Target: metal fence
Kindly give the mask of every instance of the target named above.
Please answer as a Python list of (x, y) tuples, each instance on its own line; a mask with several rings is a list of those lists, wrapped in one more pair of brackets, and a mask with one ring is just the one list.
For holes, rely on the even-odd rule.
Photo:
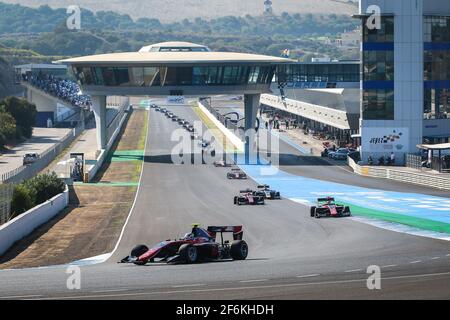
[(407, 167), (419, 170), (423, 169), (422, 168), (422, 158), (420, 155), (414, 154), (406, 154), (405, 158), (405, 162), (406, 166)]
[(0, 177), (0, 183), (19, 183), (23, 181), (31, 178), (35, 176), (44, 169), (66, 148), (82, 133), (84, 129), (84, 125), (81, 125), (75, 128), (74, 128), (61, 139), (61, 141), (56, 144), (51, 148), (42, 153), (39, 157), (32, 165), (22, 166), (11, 171), (3, 174)]
[(11, 204), (13, 192), (14, 187), (13, 184), (0, 184), (0, 225), (1, 225), (9, 221), (11, 212)]

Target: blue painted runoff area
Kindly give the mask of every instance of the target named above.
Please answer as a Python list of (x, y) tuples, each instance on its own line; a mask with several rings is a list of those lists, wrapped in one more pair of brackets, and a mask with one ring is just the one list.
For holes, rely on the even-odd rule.
[(406, 193), (386, 191), (366, 188), (302, 177), (290, 174), (270, 165), (260, 165), (256, 164), (244, 165), (243, 156), (239, 155), (238, 163), (240, 168), (259, 184), (266, 184), (275, 190), (280, 191), (283, 197), (308, 205), (315, 203), (316, 199), (320, 197), (333, 196), (338, 200), (358, 206), (380, 211), (399, 214), (407, 216), (426, 219), (450, 224), (450, 198), (445, 198), (413, 193)]

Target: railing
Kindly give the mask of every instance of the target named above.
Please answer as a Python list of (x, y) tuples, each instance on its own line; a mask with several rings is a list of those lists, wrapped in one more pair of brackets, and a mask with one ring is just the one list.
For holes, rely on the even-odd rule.
[(389, 179), (401, 182), (414, 184), (429, 187), (445, 190), (450, 190), (450, 178), (444, 177), (443, 176), (420, 173), (404, 171), (396, 169), (385, 168), (368, 166), (361, 166), (357, 164), (354, 160), (348, 157), (348, 164), (354, 171), (357, 175), (379, 178)]
[(405, 162), (406, 166), (407, 167), (419, 170), (423, 169), (422, 168), (422, 158), (420, 155), (414, 154), (406, 154), (405, 158)]
[(30, 165), (26, 166), (22, 166), (11, 171), (3, 174), (0, 177), (0, 183), (19, 183), (23, 181), (31, 178), (35, 176), (44, 169), (66, 148), (79, 136), (84, 129), (84, 125), (81, 125), (75, 128), (74, 128), (62, 138), (60, 142), (57, 143), (51, 148), (42, 153), (36, 161)]
[[(77, 110), (69, 110), (61, 114), (56, 117), (56, 122), (62, 122), (71, 117), (77, 113)], [(82, 109), (81, 112), (83, 112)], [(78, 109), (80, 109), (79, 107)]]
[(14, 188), (13, 184), (0, 184), (0, 225), (9, 221), (11, 213), (11, 203), (13, 194), (13, 190)]

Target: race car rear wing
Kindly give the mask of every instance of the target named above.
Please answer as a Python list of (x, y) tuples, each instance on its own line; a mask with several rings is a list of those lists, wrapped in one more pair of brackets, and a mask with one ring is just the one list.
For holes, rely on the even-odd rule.
[(240, 193), (250, 193), (254, 191), (250, 189), (245, 189), (247, 190), (240, 190)]
[(242, 240), (243, 236), (243, 227), (241, 226), (209, 226), (207, 229), (212, 238), (216, 239), (217, 232), (218, 233), (220, 233), (223, 240), (223, 233), (233, 233), (233, 240)]
[(267, 187), (267, 189), (271, 187), (268, 185), (258, 185), (258, 189), (266, 189)]
[(335, 201), (334, 197), (329, 197), (327, 198), (318, 198), (317, 201), (320, 202), (329, 202), (327, 201), (333, 202)]

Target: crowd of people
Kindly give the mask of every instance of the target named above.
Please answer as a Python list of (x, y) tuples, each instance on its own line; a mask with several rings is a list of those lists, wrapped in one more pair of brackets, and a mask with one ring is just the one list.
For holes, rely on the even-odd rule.
[(23, 75), (23, 80), (28, 82), (32, 85), (75, 106), (86, 108), (90, 108), (92, 104), (91, 97), (88, 95), (81, 94), (81, 90), (77, 83), (71, 80), (58, 78), (52, 75), (40, 74), (38, 75)]

